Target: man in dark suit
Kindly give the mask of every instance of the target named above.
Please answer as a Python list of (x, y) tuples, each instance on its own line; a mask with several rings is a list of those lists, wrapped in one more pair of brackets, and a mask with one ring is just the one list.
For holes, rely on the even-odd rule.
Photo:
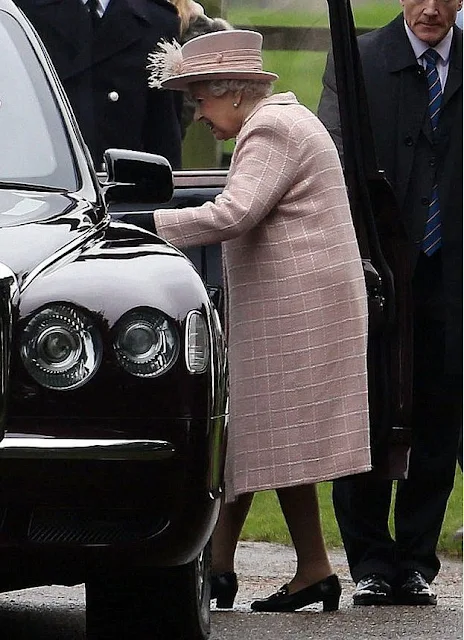
[(166, 157), (175, 168), (181, 166), (181, 142), (178, 99), (174, 92), (148, 88), (147, 55), (161, 38), (169, 40), (179, 37), (179, 21), (176, 9), (168, 0), (67, 0), (15, 0), (37, 30), (49, 53), (67, 94), (97, 169), (101, 169), (105, 148), (116, 147), (157, 153)]
[[(358, 38), (379, 168), (383, 169), (392, 185), (409, 238), (414, 305), (414, 372), (411, 452), (408, 479), (398, 482), (394, 513), (395, 539), (389, 534), (388, 521), (392, 492), (392, 482), (370, 473), (335, 481), (333, 491), (334, 505), (353, 579), (357, 583), (354, 604), (436, 604), (436, 597), (430, 586), (440, 567), (436, 549), (449, 495), (454, 481), (462, 408), (462, 157), (462, 32), (454, 24), (461, 0), (401, 0), (404, 12), (388, 25)], [(342, 150), (333, 60), (329, 55), (318, 114)]]

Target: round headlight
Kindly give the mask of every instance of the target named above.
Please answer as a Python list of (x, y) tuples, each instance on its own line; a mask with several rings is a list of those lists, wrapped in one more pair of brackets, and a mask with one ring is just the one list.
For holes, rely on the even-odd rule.
[(90, 319), (80, 310), (64, 303), (51, 305), (35, 315), (26, 326), (21, 341), (21, 355), (25, 368), (36, 381), (45, 387), (58, 390), (69, 390), (81, 386), (93, 376), (101, 361), (101, 341), (96, 328)]
[(140, 377), (155, 377), (165, 372), (175, 363), (179, 350), (179, 340), (176, 328), (168, 317), (158, 310), (144, 308), (131, 311), (121, 318), (115, 329), (115, 338), (113, 344), (117, 360), (122, 367), (131, 374)]

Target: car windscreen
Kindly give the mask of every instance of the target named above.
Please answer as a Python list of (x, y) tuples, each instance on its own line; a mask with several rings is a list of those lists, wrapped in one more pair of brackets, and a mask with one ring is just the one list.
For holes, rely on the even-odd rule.
[(17, 21), (9, 15), (0, 10), (0, 183), (13, 183), (31, 185), (40, 185), (74, 191), (77, 187), (76, 171), (69, 141), (59, 109), (44, 71), (32, 46), (23, 30)]

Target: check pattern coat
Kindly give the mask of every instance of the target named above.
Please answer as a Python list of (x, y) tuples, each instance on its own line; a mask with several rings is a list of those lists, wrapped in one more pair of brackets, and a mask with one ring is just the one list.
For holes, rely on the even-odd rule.
[(330, 136), (319, 120), (288, 92), (261, 100), (245, 121), (237, 138), (226, 187), (215, 201), (193, 208), (156, 210), (154, 216), (157, 233), (180, 248), (222, 242), (226, 282), (230, 376), (230, 420), (226, 466), (226, 500), (232, 500), (238, 494), (318, 482), (370, 470), (366, 356), (367, 332), (367, 304), (363, 272), (338, 155)]

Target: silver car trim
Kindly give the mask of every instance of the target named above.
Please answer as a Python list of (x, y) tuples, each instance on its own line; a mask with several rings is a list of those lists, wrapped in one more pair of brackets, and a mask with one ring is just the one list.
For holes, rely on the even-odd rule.
[(186, 170), (184, 171), (173, 171), (173, 177), (174, 187), (190, 187), (194, 188), (201, 187), (224, 187), (227, 180), (228, 170)]
[[(173, 179), (174, 187), (190, 187), (194, 188), (199, 187), (221, 187), (225, 186), (228, 173), (228, 170), (220, 169), (215, 170), (177, 170), (173, 171)], [(98, 172), (97, 174), (100, 184), (104, 185), (107, 178), (106, 172)]]
[(153, 461), (162, 460), (172, 457), (176, 450), (172, 443), (162, 440), (88, 439), (79, 439), (36, 437), (11, 437), (7, 435), (0, 443), (0, 459), (24, 459), (97, 460), (144, 460)]

